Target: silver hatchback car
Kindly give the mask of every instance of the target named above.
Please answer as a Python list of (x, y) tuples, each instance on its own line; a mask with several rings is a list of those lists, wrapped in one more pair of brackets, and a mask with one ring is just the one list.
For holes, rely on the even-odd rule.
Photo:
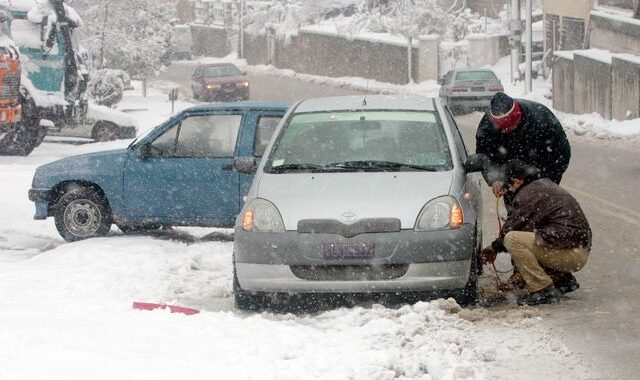
[(477, 273), (477, 256), (480, 246), (481, 213), (480, 176), (464, 170), (467, 153), (454, 119), (439, 99), (419, 97), (371, 96), (351, 96), (310, 99), (299, 102), (291, 108), (277, 129), (257, 172), (235, 227), (234, 262), (234, 286), (236, 306), (241, 309), (254, 309), (267, 306), (274, 294), (311, 293), (385, 294), (411, 293), (453, 296), (462, 303), (474, 302), (476, 295)]
[(455, 113), (471, 112), (476, 110), (484, 112), (489, 108), (491, 98), (498, 92), (504, 91), (504, 87), (499, 79), (492, 70), (484, 69), (458, 69), (447, 72), (443, 78), (438, 81), (441, 86), (439, 95), (444, 101), (447, 106)]

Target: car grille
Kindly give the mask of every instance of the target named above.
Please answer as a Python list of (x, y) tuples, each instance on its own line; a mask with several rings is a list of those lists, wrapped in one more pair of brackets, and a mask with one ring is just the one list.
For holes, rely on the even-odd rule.
[(391, 280), (401, 277), (406, 274), (409, 264), (382, 264), (380, 265), (293, 265), (290, 267), (293, 274), (300, 279), (318, 281), (368, 281)]
[(367, 233), (373, 233), (396, 232), (400, 231), (401, 227), (401, 223), (399, 219), (395, 218), (373, 218), (369, 219), (362, 219), (352, 224), (345, 224), (336, 220), (324, 219), (308, 219), (299, 221), (297, 227), (298, 233), (311, 233), (334, 234), (338, 234), (345, 237), (353, 237), (360, 234)]
[(14, 98), (19, 96), (20, 75), (12, 74), (10, 75), (5, 75), (3, 84), (2, 89), (2, 98)]

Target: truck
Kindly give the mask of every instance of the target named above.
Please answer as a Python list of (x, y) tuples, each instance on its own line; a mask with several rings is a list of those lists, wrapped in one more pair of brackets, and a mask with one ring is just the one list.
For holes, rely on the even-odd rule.
[[(34, 0), (12, 1), (10, 6), (0, 6), (0, 103), (0, 155), (27, 155), (44, 140), (46, 133), (60, 133), (66, 130), (75, 131), (72, 135), (86, 137), (99, 141), (136, 137), (135, 121), (123, 113), (93, 104), (88, 100), (87, 89), (91, 59), (87, 51), (80, 45), (75, 30), (82, 25), (82, 20), (76, 11), (61, 0), (38, 1)], [(77, 131), (86, 131), (83, 136)]]

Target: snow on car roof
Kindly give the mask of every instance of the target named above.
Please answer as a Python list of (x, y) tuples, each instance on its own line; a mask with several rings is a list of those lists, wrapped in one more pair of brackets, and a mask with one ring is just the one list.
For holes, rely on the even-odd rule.
[(349, 96), (325, 97), (308, 99), (301, 102), (295, 110), (296, 113), (347, 110), (404, 110), (427, 111), (434, 111), (434, 98), (430, 97), (412, 96), (405, 96), (401, 95), (397, 96), (381, 95), (365, 95), (360, 96)]

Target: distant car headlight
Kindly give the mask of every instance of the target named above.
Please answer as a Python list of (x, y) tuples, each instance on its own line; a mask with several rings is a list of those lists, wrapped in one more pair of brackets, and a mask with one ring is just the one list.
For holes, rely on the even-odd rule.
[(242, 82), (237, 82), (236, 85), (238, 87), (249, 87), (249, 83), (248, 81), (244, 81)]
[(443, 196), (429, 201), (422, 209), (416, 221), (414, 229), (416, 231), (428, 231), (454, 228), (458, 228), (462, 226), (464, 222), (462, 210), (459, 204), (455, 198), (451, 196)]
[(246, 231), (261, 232), (284, 232), (284, 225), (283, 220), (278, 210), (273, 203), (263, 199), (258, 198), (251, 200), (246, 208), (242, 220), (242, 229)]
[(206, 87), (206, 89), (211, 90), (216, 89), (217, 86), (213, 84), (208, 84), (204, 87)]

